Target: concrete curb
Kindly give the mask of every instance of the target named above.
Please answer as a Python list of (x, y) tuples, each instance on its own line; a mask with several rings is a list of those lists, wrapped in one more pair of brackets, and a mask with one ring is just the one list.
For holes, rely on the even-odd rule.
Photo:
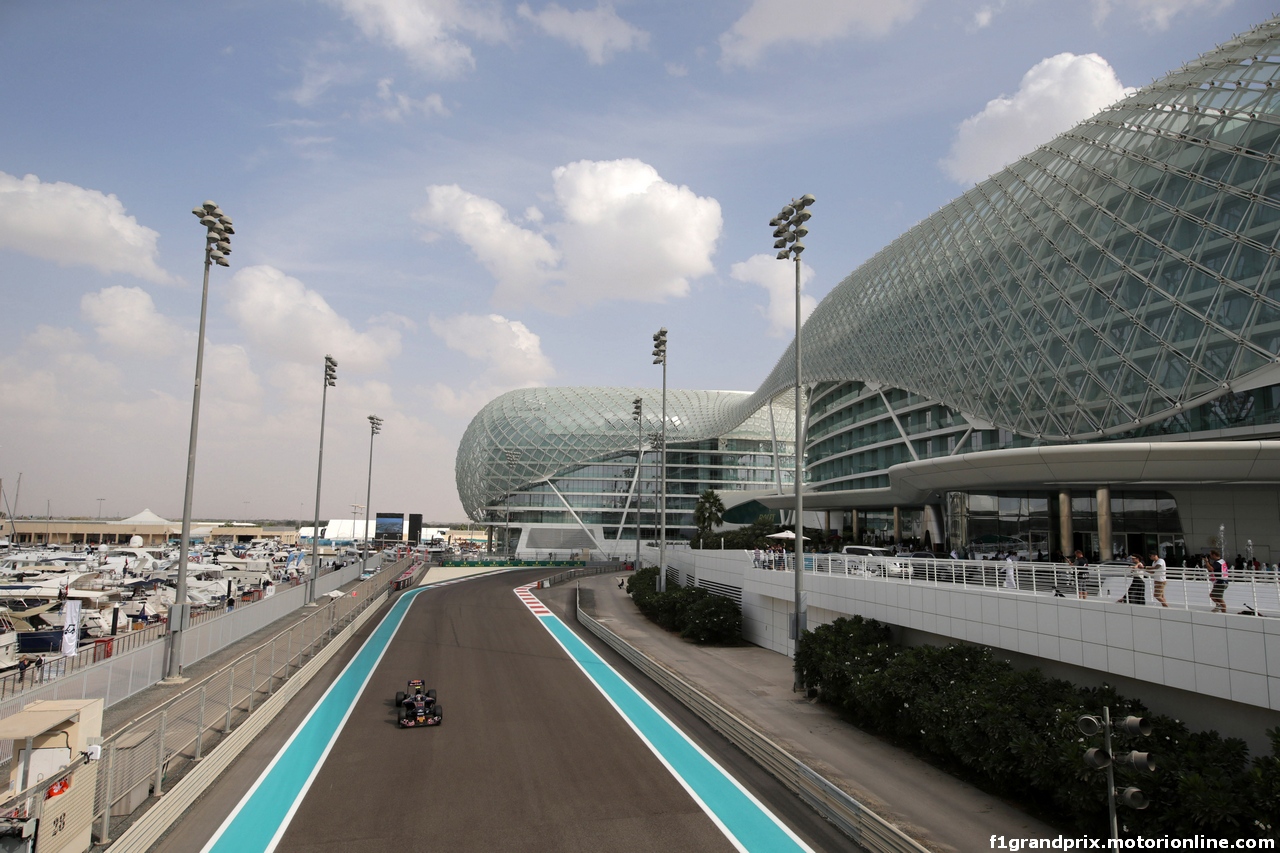
[(384, 591), (315, 656), (206, 757), (123, 834), (107, 848), (112, 853), (142, 853), (151, 848), (222, 773), (310, 680), (380, 608), (389, 596), (389, 591)]
[(926, 848), (853, 798), (678, 674), (629, 644), (575, 605), (576, 614), (581, 624), (643, 672), (735, 745), (851, 839), (874, 853), (929, 853)]

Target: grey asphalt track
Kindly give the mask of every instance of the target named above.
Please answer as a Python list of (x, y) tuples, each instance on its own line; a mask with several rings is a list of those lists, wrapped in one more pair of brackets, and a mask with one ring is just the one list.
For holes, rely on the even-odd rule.
[[(512, 588), (546, 574), (546, 569), (490, 576), (430, 591), (417, 598), (277, 849), (283, 851), (409, 850), (456, 851), (635, 851), (670, 850), (729, 851), (734, 848), (514, 595)], [(199, 850), (365, 637), (361, 636), (311, 684), (155, 849), (166, 851)], [(849, 850), (851, 845), (729, 745), (652, 686), (637, 685), (817, 850)], [(416, 676), (437, 689), (446, 719), (440, 728), (401, 731), (396, 724), (393, 694)]]

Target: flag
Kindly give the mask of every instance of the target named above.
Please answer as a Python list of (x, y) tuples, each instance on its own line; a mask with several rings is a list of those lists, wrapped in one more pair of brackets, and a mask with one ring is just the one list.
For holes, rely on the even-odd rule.
[(66, 777), (52, 784), (47, 790), (46, 795), (46, 800), (64, 793), (69, 789), (71, 782), (71, 777)]
[(65, 657), (75, 657), (78, 651), (81, 602), (77, 600), (69, 600), (64, 603), (63, 611), (64, 619), (64, 629), (62, 650)]

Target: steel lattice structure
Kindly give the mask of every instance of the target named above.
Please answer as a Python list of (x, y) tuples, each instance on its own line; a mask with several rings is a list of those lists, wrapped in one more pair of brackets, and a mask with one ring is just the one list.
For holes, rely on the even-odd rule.
[[(861, 381), (904, 389), (957, 410), (970, 424), (1007, 430), (1043, 442), (1075, 442), (1118, 437), (1232, 393), (1280, 383), (1280, 28), (1278, 17), (1221, 46), (1097, 114), (969, 190), (887, 246), (832, 289), (804, 325), (804, 383)], [(486, 406), (464, 434), (456, 463), (459, 490), (469, 514), (521, 485), (631, 446), (630, 400), (638, 394), (653, 411), (656, 392), (620, 388), (528, 389), (503, 396)], [(671, 392), (672, 408), (684, 422), (680, 438), (723, 436), (795, 385), (793, 342), (755, 394)], [(502, 460), (502, 447), (521, 446), (525, 461), (514, 473)]]
[[(510, 391), (487, 404), (470, 423), (460, 442), (455, 471), (459, 495), (469, 516), (478, 520), (484, 507), (530, 483), (551, 478), (583, 465), (635, 450), (637, 426), (631, 415), (634, 398), (644, 399), (644, 434), (655, 432), (660, 426), (661, 391), (653, 389), (605, 387), (538, 388)], [(752, 395), (744, 392), (671, 390), (667, 391), (668, 445), (731, 435), (736, 430), (751, 436), (770, 437), (769, 412), (751, 404)], [(779, 441), (794, 440), (792, 397), (788, 396), (775, 403), (773, 431)], [(509, 451), (518, 452), (518, 461), (508, 462)]]

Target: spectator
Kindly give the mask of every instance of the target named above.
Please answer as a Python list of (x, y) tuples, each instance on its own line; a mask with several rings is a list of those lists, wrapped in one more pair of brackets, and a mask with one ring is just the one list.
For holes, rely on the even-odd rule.
[(1224, 597), (1228, 581), (1229, 570), (1228, 565), (1217, 550), (1210, 550), (1208, 565), (1209, 577), (1211, 582), (1210, 597), (1213, 604), (1212, 612), (1226, 612)]
[(1164, 607), (1169, 607), (1164, 595), (1167, 579), (1167, 563), (1154, 551), (1150, 556), (1150, 565), (1153, 582), (1153, 596)]
[(1015, 557), (1015, 552), (1010, 549), (1005, 558), (1005, 575), (1004, 588), (1017, 589)]
[(1087, 586), (1088, 571), (1087, 570), (1088, 562), (1081, 550), (1075, 550), (1072, 563), (1076, 570), (1076, 585), (1078, 597), (1082, 599), (1088, 599)]
[(18, 663), (19, 685), (24, 687), (26, 672), (31, 664), (30, 659), (25, 655), (20, 658)]

